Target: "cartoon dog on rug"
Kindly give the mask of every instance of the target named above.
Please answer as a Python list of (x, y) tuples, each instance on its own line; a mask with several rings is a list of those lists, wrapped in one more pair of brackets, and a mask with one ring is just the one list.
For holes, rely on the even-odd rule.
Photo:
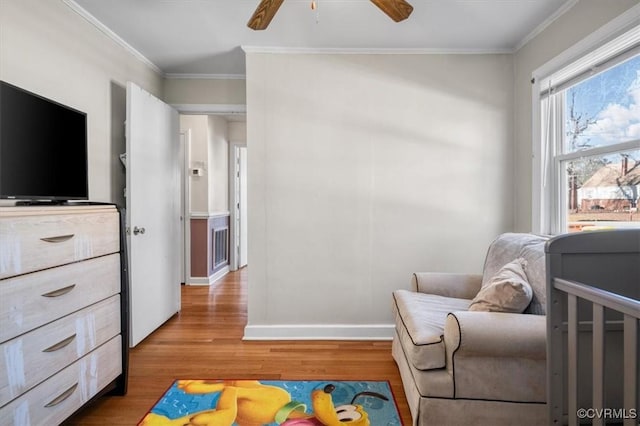
[[(350, 405), (343, 405), (335, 407), (332, 399), (331, 394), (335, 389), (334, 385), (330, 384), (325, 386), (322, 390), (313, 390), (311, 397), (314, 412), (310, 419), (294, 420), (289, 420), (281, 424), (283, 426), (309, 426), (313, 425), (336, 426), (346, 425), (357, 426), (369, 426), (370, 423), (368, 415), (361, 405), (354, 405), (355, 400), (361, 396), (370, 396), (389, 401), (388, 398), (376, 392), (360, 392), (353, 397)], [(306, 421), (310, 423), (302, 423)]]
[(374, 392), (361, 392), (352, 399), (351, 404), (334, 407), (331, 395), (336, 386), (329, 384), (322, 389), (312, 391), (311, 399), (314, 413), (305, 413), (306, 405), (291, 400), (289, 393), (279, 387), (262, 384), (258, 381), (241, 380), (237, 381), (211, 382), (200, 380), (180, 380), (177, 386), (186, 393), (197, 394), (221, 392), (215, 409), (203, 411), (172, 420), (154, 413), (148, 413), (139, 425), (144, 426), (231, 426), (235, 423), (239, 426), (261, 426), (275, 422), (283, 426), (370, 426), (368, 415), (361, 405), (353, 405), (357, 397), (364, 396), (372, 396), (385, 400), (389, 400), (385, 396)]

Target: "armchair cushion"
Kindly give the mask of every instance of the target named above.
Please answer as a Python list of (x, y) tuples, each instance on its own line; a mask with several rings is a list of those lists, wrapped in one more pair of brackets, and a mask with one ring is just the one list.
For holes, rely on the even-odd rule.
[(444, 327), (448, 313), (453, 311), (466, 310), (471, 300), (466, 299), (459, 299), (413, 292), (406, 290), (398, 290), (393, 293), (394, 303), (395, 325), (402, 346), (409, 362), (418, 370), (426, 370), (446, 367), (446, 360), (444, 342)]
[(479, 292), (472, 301), (469, 307), (469, 311), (503, 312), (516, 313), (522, 313), (527, 307), (531, 301), (532, 297), (532, 290), (530, 286), (525, 272), (525, 268), (527, 263), (522, 257), (505, 264)]

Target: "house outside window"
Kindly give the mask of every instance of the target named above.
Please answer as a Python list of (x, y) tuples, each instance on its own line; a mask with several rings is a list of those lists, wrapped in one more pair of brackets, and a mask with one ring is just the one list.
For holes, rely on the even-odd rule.
[(538, 192), (542, 221), (540, 232), (554, 234), (602, 229), (640, 227), (640, 27), (622, 36), (625, 42), (602, 47), (599, 52), (591, 52), (544, 79), (538, 84), (539, 98), (540, 130), (539, 134), (540, 178), (535, 184), (540, 186)]

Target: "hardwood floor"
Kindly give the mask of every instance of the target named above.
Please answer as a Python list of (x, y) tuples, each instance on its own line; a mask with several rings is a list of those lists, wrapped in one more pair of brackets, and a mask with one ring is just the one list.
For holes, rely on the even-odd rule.
[(136, 425), (175, 379), (264, 379), (303, 380), (307, 379), (330, 380), (389, 380), (404, 424), (410, 426), (411, 419), (397, 368), (391, 356), (391, 342), (335, 341), (242, 341), (243, 331), (247, 318), (247, 277), (249, 272), (246, 268), (229, 274), (217, 286), (182, 286), (182, 310), (131, 351), (128, 392), (125, 397), (105, 396), (70, 420), (68, 425)]

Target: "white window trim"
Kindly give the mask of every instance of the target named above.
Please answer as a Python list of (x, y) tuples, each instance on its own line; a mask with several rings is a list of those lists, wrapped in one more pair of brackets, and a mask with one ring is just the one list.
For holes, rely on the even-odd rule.
[[(550, 234), (557, 233), (566, 219), (561, 217), (558, 203), (562, 196), (561, 192), (564, 185), (556, 185), (552, 188), (551, 182), (557, 182), (561, 174), (559, 160), (545, 168), (545, 156), (550, 153), (545, 153), (541, 142), (543, 135), (543, 124), (541, 120), (541, 93), (544, 88), (543, 83), (548, 84), (550, 76), (573, 65), (581, 63), (587, 56), (598, 57), (602, 50), (597, 49), (620, 49), (620, 45), (629, 41), (623, 36), (640, 27), (640, 5), (636, 5), (543, 65), (532, 73), (532, 196), (532, 232), (542, 234)], [(562, 130), (557, 128), (553, 131), (561, 134)], [(548, 150), (553, 152), (552, 147)]]

